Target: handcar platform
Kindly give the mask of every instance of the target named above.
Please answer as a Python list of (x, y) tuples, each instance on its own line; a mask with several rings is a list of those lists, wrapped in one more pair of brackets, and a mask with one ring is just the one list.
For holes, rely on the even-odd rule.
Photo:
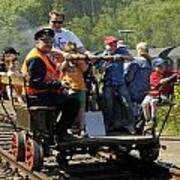
[(98, 153), (99, 149), (100, 151), (104, 150), (109, 152), (113, 151), (116, 154), (128, 153), (132, 150), (136, 150), (139, 151), (140, 157), (145, 160), (150, 161), (156, 160), (159, 154), (159, 138), (157, 138), (151, 135), (141, 136), (143, 135), (125, 135), (127, 136), (121, 135), (123, 136), (97, 136), (85, 137), (81, 139), (68, 140), (63, 142), (59, 142), (58, 145), (57, 149), (60, 153), (61, 154), (60, 158), (58, 155), (58, 161), (59, 163), (63, 162), (66, 156), (71, 156), (74, 154), (81, 154), (88, 153), (93, 156), (94, 156)]
[(59, 143), (59, 146), (63, 146), (80, 145), (89, 145), (106, 146), (117, 145), (117, 144), (127, 146), (135, 144), (141, 144), (146, 145), (144, 144), (149, 144), (153, 143), (157, 141), (158, 140), (151, 135), (141, 136), (143, 135), (127, 135), (125, 136), (97, 136), (87, 137), (80, 139), (76, 139), (64, 141)]

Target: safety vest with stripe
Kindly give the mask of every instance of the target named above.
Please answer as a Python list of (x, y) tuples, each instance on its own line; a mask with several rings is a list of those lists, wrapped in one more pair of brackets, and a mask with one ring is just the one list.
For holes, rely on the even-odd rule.
[[(27, 66), (29, 62), (32, 58), (37, 57), (41, 59), (44, 63), (46, 67), (46, 70), (45, 81), (54, 80), (58, 80), (59, 76), (56, 69), (49, 61), (50, 61), (47, 56), (47, 55), (44, 54), (36, 48), (33, 48), (26, 57), (24, 61), (21, 69), (22, 73), (28, 77), (28, 66)], [(27, 95), (42, 94), (42, 93), (55, 92), (60, 93), (60, 91), (59, 90), (45, 89), (36, 89), (29, 86), (27, 88), (26, 86), (26, 91)], [(41, 68), (40, 66), (39, 68)]]

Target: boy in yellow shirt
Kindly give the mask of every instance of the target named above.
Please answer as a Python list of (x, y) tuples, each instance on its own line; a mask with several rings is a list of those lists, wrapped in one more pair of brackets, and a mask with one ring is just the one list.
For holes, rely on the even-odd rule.
[(69, 58), (69, 60), (65, 58), (64, 62), (61, 65), (61, 70), (63, 74), (63, 80), (68, 83), (70, 87), (69, 92), (70, 95), (75, 97), (79, 100), (80, 104), (80, 107), (78, 115), (76, 119), (75, 124), (77, 130), (78, 135), (81, 135), (81, 133), (84, 129), (85, 114), (86, 94), (86, 85), (84, 79), (83, 73), (86, 71), (87, 67), (86, 61), (81, 57), (85, 57), (83, 55), (78, 53), (76, 49), (77, 49), (76, 45), (74, 43), (70, 42), (69, 41), (63, 50), (71, 55), (72, 59)]

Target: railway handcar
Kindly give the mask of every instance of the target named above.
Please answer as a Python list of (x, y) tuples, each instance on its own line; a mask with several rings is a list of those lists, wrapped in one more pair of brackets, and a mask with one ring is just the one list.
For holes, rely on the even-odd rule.
[[(100, 121), (103, 125), (102, 119), (97, 119), (91, 122), (90, 123), (91, 119), (88, 119), (86, 125), (89, 132), (86, 137), (80, 138), (72, 138), (61, 141), (57, 138), (56, 124), (59, 119), (59, 113), (56, 107), (36, 106), (30, 106), (26, 103), (15, 103), (13, 98), (13, 96), (11, 100), (16, 112), (16, 122), (15, 131), (12, 138), (12, 143), (11, 152), (14, 157), (17, 161), (24, 161), (30, 170), (41, 169), (43, 166), (43, 161), (44, 157), (50, 156), (55, 150), (57, 162), (61, 165), (64, 164), (68, 164), (68, 160), (75, 154), (83, 154), (88, 153), (94, 156), (98, 153), (99, 150), (108, 149), (108, 151), (113, 151), (117, 155), (123, 153), (129, 153), (132, 149), (138, 150), (141, 158), (148, 161), (153, 161), (158, 158), (160, 146), (159, 137), (156, 133), (151, 134), (129, 135), (124, 135), (117, 133), (114, 135), (106, 135), (102, 125), (100, 133), (96, 133), (90, 132), (92, 128), (88, 125), (94, 123), (94, 128), (97, 128)], [(10, 85), (11, 86), (17, 85), (25, 88), (28, 84), (26, 78), (21, 75), (17, 76), (17, 75), (8, 76), (5, 74), (1, 74), (1, 83)], [(169, 105), (170, 108), (166, 117), (165, 120), (166, 121), (171, 110), (173, 105)]]

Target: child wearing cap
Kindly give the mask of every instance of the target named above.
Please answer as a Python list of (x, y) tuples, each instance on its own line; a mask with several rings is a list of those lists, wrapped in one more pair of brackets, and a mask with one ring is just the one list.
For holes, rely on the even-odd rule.
[(157, 58), (152, 61), (152, 65), (154, 69), (151, 73), (150, 78), (150, 90), (149, 94), (145, 97), (142, 103), (142, 104), (144, 115), (146, 122), (144, 131), (152, 130), (155, 128), (156, 124), (156, 117), (157, 103), (161, 102), (165, 103), (169, 101), (168, 99), (169, 93), (168, 89), (166, 88), (168, 84), (169, 83), (175, 79), (176, 79), (176, 75), (174, 73), (172, 76), (172, 74), (167, 77), (166, 70), (166, 65), (165, 61), (161, 58)]

